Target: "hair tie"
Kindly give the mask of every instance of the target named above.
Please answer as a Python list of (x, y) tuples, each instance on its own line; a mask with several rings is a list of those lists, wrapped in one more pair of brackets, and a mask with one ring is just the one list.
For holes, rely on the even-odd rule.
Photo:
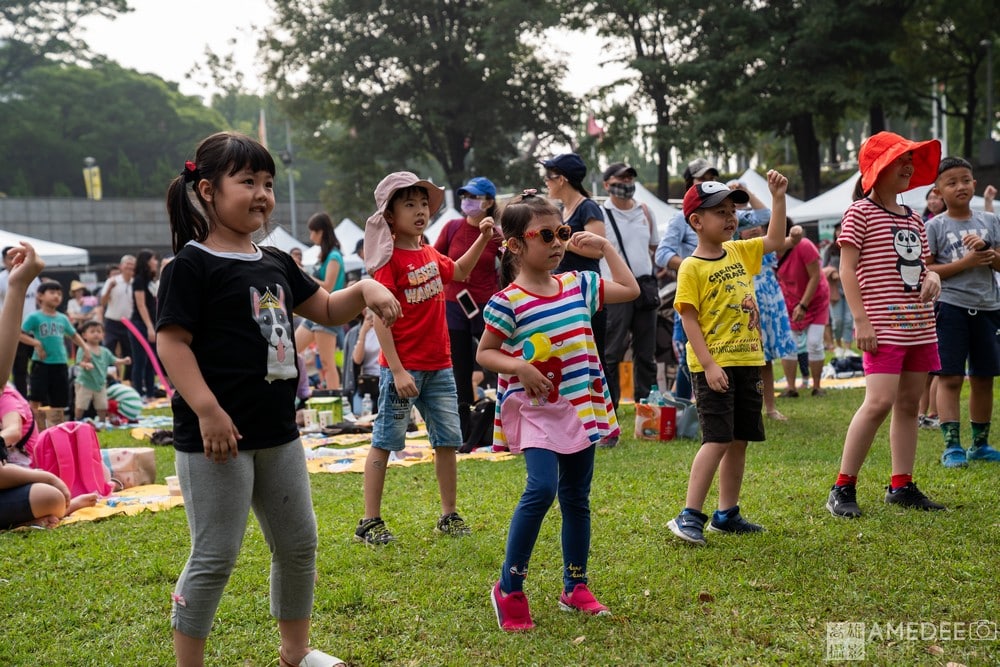
[(191, 161), (186, 161), (185, 166), (180, 175), (184, 177), (185, 183), (200, 181), (200, 173), (195, 163)]
[(508, 246), (507, 239), (504, 239), (501, 244), (501, 249), (503, 250), (507, 250)]
[(535, 196), (539, 193), (537, 189), (524, 189), (522, 193), (522, 199)]

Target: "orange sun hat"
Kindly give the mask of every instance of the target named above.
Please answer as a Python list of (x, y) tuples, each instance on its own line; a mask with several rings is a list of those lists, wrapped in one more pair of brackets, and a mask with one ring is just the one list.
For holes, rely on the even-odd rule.
[(910, 188), (928, 185), (935, 181), (941, 156), (941, 143), (936, 139), (917, 142), (909, 140), (895, 133), (884, 131), (872, 136), (865, 141), (859, 153), (859, 167), (862, 174), (862, 187), (865, 193), (871, 190), (882, 171), (898, 157), (912, 151), (914, 171), (910, 181)]

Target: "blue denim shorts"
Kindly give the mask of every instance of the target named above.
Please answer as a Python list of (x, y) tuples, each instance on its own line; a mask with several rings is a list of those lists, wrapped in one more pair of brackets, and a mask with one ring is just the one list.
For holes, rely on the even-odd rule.
[(414, 379), (418, 392), (417, 398), (404, 398), (397, 394), (391, 370), (382, 366), (378, 402), (378, 413), (373, 426), (372, 447), (396, 452), (405, 448), (406, 430), (409, 421), (412, 407), (416, 406), (425, 422), (432, 448), (443, 447), (459, 448), (462, 444), (461, 428), (458, 412), (457, 393), (453, 370), (449, 368), (436, 371), (408, 371)]
[(319, 324), (303, 318), (301, 327), (303, 326), (313, 333), (318, 332), (326, 333), (335, 336), (337, 340), (337, 344), (338, 348), (343, 349), (345, 334), (344, 327), (341, 325), (331, 327)]

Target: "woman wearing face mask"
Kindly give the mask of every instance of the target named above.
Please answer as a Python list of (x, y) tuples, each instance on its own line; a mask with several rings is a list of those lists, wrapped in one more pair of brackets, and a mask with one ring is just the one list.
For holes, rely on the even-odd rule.
[[(494, 234), (475, 267), (464, 282), (454, 281), (445, 286), (446, 312), (463, 439), (468, 439), (470, 409), (475, 400), (472, 377), (475, 369), (475, 358), (478, 341), (484, 330), (482, 310), (493, 294), (499, 290), (497, 269), (502, 238), (499, 226), (495, 226)], [(480, 235), (479, 224), (487, 216), (497, 219), (499, 215), (495, 199), (497, 187), (486, 177), (475, 177), (455, 192), (460, 198), (461, 210), (465, 217), (454, 219), (446, 223), (433, 245), (439, 252), (457, 260), (467, 251)]]

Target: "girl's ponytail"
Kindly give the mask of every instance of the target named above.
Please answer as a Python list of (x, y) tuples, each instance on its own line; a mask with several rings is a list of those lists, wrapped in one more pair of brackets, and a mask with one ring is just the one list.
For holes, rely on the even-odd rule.
[[(185, 168), (184, 172), (173, 180), (168, 187), (166, 202), (171, 231), (172, 247), (175, 254), (191, 240), (200, 241), (207, 237), (209, 230), (209, 224), (202, 212), (196, 208), (191, 200), (192, 194), (188, 193), (187, 184), (190, 177), (191, 170)], [(198, 173), (196, 168), (193, 173)]]
[(502, 289), (509, 285), (517, 275), (518, 267), (518, 262), (515, 254), (505, 247), (500, 258), (499, 287)]

